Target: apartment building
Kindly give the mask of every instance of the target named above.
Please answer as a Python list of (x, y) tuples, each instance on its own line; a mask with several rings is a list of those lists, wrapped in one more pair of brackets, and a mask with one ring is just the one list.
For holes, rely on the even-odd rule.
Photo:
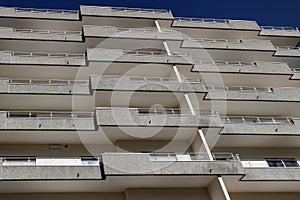
[(262, 27), (255, 21), (238, 20), (175, 18), (169, 10), (89, 6), (81, 6), (79, 11), (0, 7), (0, 190), (0, 199), (47, 199), (93, 200), (100, 199), (123, 200), (157, 199), (196, 200), (263, 200), (300, 199), (300, 90), (299, 85), (300, 73), (300, 33), (298, 28), (282, 27)]

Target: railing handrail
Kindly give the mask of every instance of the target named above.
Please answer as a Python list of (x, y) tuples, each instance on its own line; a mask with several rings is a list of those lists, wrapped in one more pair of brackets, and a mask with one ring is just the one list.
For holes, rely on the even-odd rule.
[(263, 30), (267, 30), (278, 31), (276, 30), (285, 31), (299, 31), (299, 28), (297, 27), (281, 26), (283, 27), (279, 26), (261, 26), (259, 27)]
[(207, 85), (207, 89), (213, 91), (239, 91), (250, 92), (248, 91), (255, 92), (270, 92), (268, 93), (274, 92), (273, 88), (271, 87), (261, 88), (245, 86), (215, 86)]
[(7, 118), (64, 118), (68, 119), (89, 118), (94, 118), (94, 112), (79, 112), (81, 111), (72, 112), (54, 111), (56, 112), (40, 111), (7, 111)]
[(193, 22), (208, 23), (230, 23), (230, 21), (244, 21), (256, 23), (256, 21), (252, 20), (240, 20), (228, 19), (224, 19), (208, 18), (195, 18), (179, 17), (175, 17), (174, 20), (179, 21), (189, 21)]
[(20, 78), (16, 79), (9, 79), (9, 84), (14, 85), (28, 85), (26, 84), (33, 85), (89, 85), (89, 81), (87, 80), (69, 80), (51, 79), (33, 79), (23, 78)]
[[(248, 168), (300, 168), (300, 160), (296, 158), (275, 158), (277, 159), (269, 158), (271, 159), (265, 158), (259, 158), (255, 159), (241, 159), (241, 164), (242, 162), (243, 167)], [(268, 164), (268, 160), (280, 161), (282, 162), (282, 166), (269, 166)], [(286, 166), (284, 163), (284, 161), (290, 161), (293, 160), (299, 166)], [(266, 165), (257, 165), (257, 162), (265, 164)], [(247, 164), (247, 166), (243, 166), (245, 165), (246, 162)]]
[(206, 42), (221, 43), (223, 42), (228, 43), (237, 43), (235, 44), (243, 43), (243, 40), (239, 39), (219, 39), (203, 38), (190, 38), (190, 40), (195, 41)]
[(276, 49), (280, 50), (278, 49), (287, 50), (300, 50), (300, 47), (288, 46), (276, 46)]
[(46, 30), (30, 29), (22, 29), (14, 28), (13, 30), (14, 32), (31, 33), (45, 34), (49, 34), (66, 35), (82, 35), (82, 31), (76, 31), (60, 30)]
[(109, 9), (115, 11), (123, 11), (127, 12), (125, 11), (133, 12), (131, 11), (143, 12), (160, 13), (170, 13), (170, 10), (164, 9), (151, 9), (139, 8), (135, 8), (121, 7), (117, 7), (101, 6), (84, 6), (87, 7), (92, 7), (105, 9)]
[(28, 8), (12, 7), (0, 7), (0, 9), (4, 9), (11, 8), (15, 9), (15, 12), (39, 12), (53, 14), (57, 13), (66, 14), (79, 14), (79, 10), (73, 10), (57, 9), (46, 9), (32, 8)]
[(13, 56), (17, 56), (32, 57), (54, 57), (58, 58), (67, 57), (80, 59), (85, 58), (85, 54), (81, 54), (63, 53), (56, 53), (38, 52), (29, 52), (11, 51), (0, 51), (0, 53), (9, 53)]
[[(152, 56), (162, 55), (166, 56), (165, 55), (169, 56), (167, 52), (163, 51), (134, 51), (126, 50), (122, 50), (123, 52), (123, 54), (133, 54), (142, 56), (146, 55), (145, 56), (151, 55)], [(171, 52), (171, 56), (189, 56), (189, 53), (177, 52)]]
[(267, 124), (294, 124), (294, 118), (288, 117), (281, 117), (263, 116), (220, 116), (223, 121), (224, 119), (224, 123), (227, 124)]
[(222, 64), (226, 65), (230, 65), (247, 66), (254, 66), (256, 67), (258, 63), (264, 63), (277, 64), (281, 64), (285, 62), (272, 62), (256, 61), (249, 62), (245, 61), (230, 61), (216, 60), (212, 61), (214, 60), (206, 61), (197, 60), (193, 62), (195, 62), (195, 64), (207, 64), (224, 65)]
[[(154, 153), (149, 153), (149, 156), (156, 157), (154, 156), (160, 155), (165, 156), (163, 155), (170, 157), (175, 158), (175, 161), (211, 161), (209, 157), (209, 154), (205, 153), (179, 153), (173, 152), (175, 153), (158, 153), (152, 152)], [(226, 161), (236, 161), (238, 160), (236, 156), (232, 153), (229, 153), (225, 152), (227, 153), (211, 153), (212, 156), (214, 161), (221, 161), (219, 160)], [(190, 159), (192, 160), (181, 159), (185, 156), (190, 156)], [(198, 157), (196, 156), (202, 156), (200, 157), (196, 158)], [(158, 161), (160, 161), (159, 159)], [(162, 159), (161, 161), (163, 161)], [(203, 159), (204, 158), (206, 159)]]
[(300, 68), (292, 68), (290, 69), (294, 72), (298, 72), (296, 73), (300, 72)]
[(134, 31), (139, 32), (150, 32), (167, 33), (179, 33), (178, 31), (170, 29), (165, 28), (161, 28), (159, 31), (157, 28), (153, 27), (136, 28), (128, 28), (112, 26), (108, 26), (94, 25), (83, 25), (85, 28), (85, 26), (88, 27), (92, 27), (109, 28), (113, 28), (117, 30), (118, 31), (127, 31), (131, 32), (129, 31), (136, 32)]

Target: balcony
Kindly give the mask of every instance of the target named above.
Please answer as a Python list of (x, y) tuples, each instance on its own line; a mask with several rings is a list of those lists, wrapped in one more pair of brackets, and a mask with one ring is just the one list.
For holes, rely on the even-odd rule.
[(286, 74), (291, 75), (292, 73), (287, 63), (281, 62), (266, 62), (256, 61), (252, 62), (238, 61), (195, 61), (195, 64), (192, 70), (194, 72), (201, 72), (234, 73), (239, 73), (260, 74)]
[(119, 49), (109, 49), (96, 48), (92, 49), (87, 49), (87, 57), (88, 61), (103, 62), (109, 62), (142, 63), (149, 63), (172, 64), (194, 64), (190, 55), (186, 53), (176, 53), (174, 52), (170, 54), (172, 55), (168, 55), (167, 52), (161, 51), (130, 51)]
[(3, 78), (1, 79), (0, 80), (0, 93), (9, 94), (38, 94), (61, 95), (69, 95), (74, 94), (87, 95), (91, 94), (89, 88), (89, 81), (84, 81), (75, 80), (77, 81), (69, 80), (49, 80), (27, 79), (13, 79)]
[(48, 9), (25, 8), (5, 7), (0, 7), (0, 16), (3, 17), (22, 18), (27, 18), (46, 19), (52, 19), (71, 20), (79, 20), (79, 11), (69, 10)]
[(244, 87), (236, 87), (212, 86), (208, 86), (208, 90), (209, 92), (206, 98), (212, 100), (221, 100), (244, 101), (274, 101), (278, 102), (282, 101), (291, 102), (299, 102), (300, 100), (300, 89), (295, 87), (270, 88)]
[(245, 168), (246, 176), (242, 178), (242, 181), (299, 181), (300, 179), (300, 161), (295, 159), (279, 159), (275, 158), (277, 159), (269, 159), (243, 160), (241, 161), (244, 168)]
[(31, 40), (37, 40), (58, 41), (76, 41), (81, 42), (82, 40), (82, 35), (81, 31), (76, 31), (56, 30), (45, 30), (25, 29), (19, 29), (7, 27), (0, 27), (0, 38), (5, 39), (10, 39)]
[(168, 29), (163, 29), (159, 32), (157, 28), (123, 28), (111, 26), (100, 26), (88, 25), (84, 25), (83, 28), (84, 36), (87, 37), (92, 37), (113, 38), (118, 38), (133, 39), (137, 39), (158, 40), (183, 40), (183, 39), (182, 35), (178, 32), (174, 30)]
[(300, 32), (298, 28), (288, 27), (283, 27), (265, 26), (260, 26), (261, 30), (259, 34), (261, 36), (274, 36), (291, 37), (300, 37)]
[(0, 64), (12, 64), (33, 65), (58, 65), (73, 66), (77, 66), (86, 65), (85, 55), (83, 54), (76, 54), (60, 53), (56, 53), (34, 52), (20, 52), (4, 51), (0, 51)]
[(173, 17), (171, 11), (162, 9), (150, 9), (136, 8), (116, 7), (111, 7), (91, 6), (80, 6), (80, 12), (82, 16), (94, 16), (113, 17), (134, 18), (138, 18), (159, 19), (173, 19)]
[(182, 48), (190, 48), (211, 49), (220, 49), (224, 50), (225, 49), (232, 50), (236, 50), (267, 51), (276, 51), (276, 49), (271, 42), (272, 41), (266, 40), (246, 39), (237, 40), (221, 39), (217, 39), (199, 38), (201, 39), (196, 39), (184, 40), (182, 44)]
[(300, 57), (300, 47), (277, 47), (276, 46), (277, 50), (274, 55), (275, 56), (279, 56), (283, 57), (281, 56), (292, 57)]
[(164, 92), (176, 92), (185, 93), (192, 92), (190, 93), (199, 92), (205, 92), (206, 90), (205, 85), (200, 81), (202, 80), (190, 79), (184, 80), (184, 82), (179, 82), (176, 78), (153, 77), (147, 77), (125, 76), (101, 76), (91, 75), (91, 84), (92, 90), (97, 90), (101, 91), (105, 90), (124, 91), (141, 91)]
[(64, 130), (68, 131), (85, 130), (96, 130), (94, 120), (94, 113), (88, 112), (42, 112), (34, 111), (36, 112), (16, 111), (0, 111), (0, 130), (20, 130), (24, 131), (33, 130), (46, 130), (59, 131)]
[(1, 159), (0, 163), (1, 165), (1, 181), (16, 181), (49, 180), (47, 181), (68, 180), (70, 181), (75, 180), (102, 180), (102, 176), (100, 168), (100, 162), (98, 158), (50, 158), (28, 157), (6, 157)]
[(298, 135), (299, 133), (300, 119), (296, 118), (282, 117), (271, 117), (239, 116), (227, 116), (222, 118), (224, 122), (224, 128), (221, 132), (221, 134), (225, 135)]
[(165, 153), (103, 153), (102, 156), (104, 168), (106, 176), (138, 176), (157, 175), (161, 176), (170, 175), (176, 176), (180, 175), (191, 176), (204, 175), (208, 176), (221, 175), (240, 175), (244, 174), (241, 163), (237, 160), (235, 156), (229, 153), (217, 154), (214, 155), (214, 160), (209, 160), (208, 154), (187, 154)]
[(197, 28), (201, 28), (208, 29), (206, 28), (215, 29), (226, 29), (239, 30), (243, 30), (256, 31), (261, 29), (255, 21), (240, 20), (220, 19), (199, 18), (176, 18), (173, 22), (172, 26), (175, 27)]
[(120, 108), (114, 107), (106, 108), (100, 107), (96, 109), (97, 124), (100, 126), (115, 126), (154, 127), (211, 127), (222, 128), (222, 123), (217, 113), (209, 111), (203, 110), (197, 110), (194, 116), (189, 109), (173, 109), (143, 108)]

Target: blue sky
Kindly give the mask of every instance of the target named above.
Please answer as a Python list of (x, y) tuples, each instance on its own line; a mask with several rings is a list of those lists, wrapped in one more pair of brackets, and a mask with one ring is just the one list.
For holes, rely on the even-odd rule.
[(3, 6), (26, 7), (39, 8), (49, 8), (72, 9), (78, 9), (80, 5), (91, 5), (114, 6), (149, 8), (163, 8), (172, 10), (174, 16), (181, 17), (219, 18), (234, 19), (246, 19), (257, 20), (260, 25), (291, 26), (296, 27), (300, 27), (300, 0), (204, 0), (206, 1), (200, 0), (0, 0), (0, 5)]

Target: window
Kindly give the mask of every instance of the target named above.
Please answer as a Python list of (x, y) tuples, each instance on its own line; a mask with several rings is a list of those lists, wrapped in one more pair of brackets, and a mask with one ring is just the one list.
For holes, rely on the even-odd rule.
[(267, 159), (268, 166), (271, 167), (299, 167), (299, 165), (295, 159)]

